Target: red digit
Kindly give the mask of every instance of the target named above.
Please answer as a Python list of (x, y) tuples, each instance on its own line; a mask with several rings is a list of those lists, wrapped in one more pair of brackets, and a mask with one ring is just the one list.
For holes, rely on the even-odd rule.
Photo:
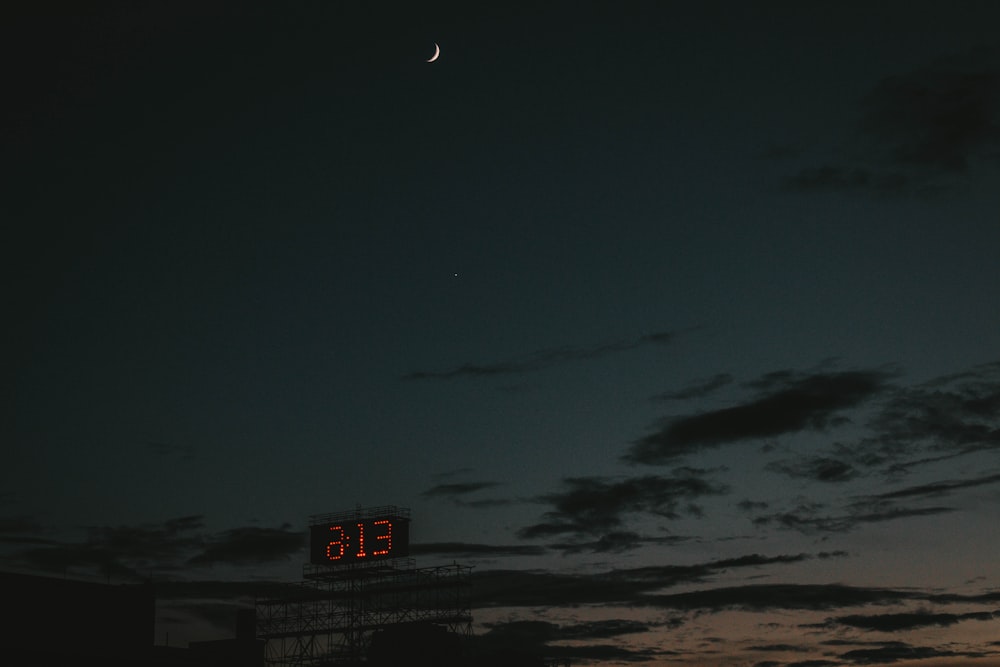
[(386, 533), (375, 537), (376, 541), (380, 540), (384, 540), (385, 542), (384, 548), (372, 552), (372, 556), (380, 556), (389, 554), (392, 547), (392, 523), (388, 520), (380, 520), (373, 523), (377, 526), (382, 525), (386, 526)]
[(328, 560), (337, 560), (344, 556), (344, 532), (343, 527), (338, 525), (339, 526), (330, 526), (329, 531), (337, 531), (339, 534), (339, 538), (328, 542), (326, 549), (326, 553)]
[(359, 530), (358, 541), (358, 551), (356, 555), (357, 558), (365, 558), (367, 555), (364, 550), (364, 523), (359, 522), (357, 526)]

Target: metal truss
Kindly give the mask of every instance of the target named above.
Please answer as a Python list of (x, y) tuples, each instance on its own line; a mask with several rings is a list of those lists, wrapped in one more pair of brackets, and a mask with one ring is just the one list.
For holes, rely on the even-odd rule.
[(322, 525), (339, 521), (391, 517), (401, 519), (410, 519), (410, 509), (392, 505), (361, 508), (331, 513), (309, 515), (309, 525)]
[(257, 637), (266, 640), (265, 659), (270, 666), (317, 666), (361, 661), (366, 654), (374, 631), (402, 624), (422, 622), (445, 626), (450, 632), (467, 637), (471, 635), (471, 567), (456, 564), (416, 569), (408, 558), (385, 565), (350, 568), (307, 567), (304, 581), (287, 586), (286, 594), (276, 598), (258, 599), (256, 603)]

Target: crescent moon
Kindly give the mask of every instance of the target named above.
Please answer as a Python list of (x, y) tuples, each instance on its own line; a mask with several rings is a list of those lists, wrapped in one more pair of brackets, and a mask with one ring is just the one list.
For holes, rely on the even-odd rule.
[(440, 54), (440, 49), (437, 43), (434, 44), (435, 48), (435, 52), (433, 56), (429, 59), (427, 61), (428, 63), (433, 62), (438, 59), (438, 58)]

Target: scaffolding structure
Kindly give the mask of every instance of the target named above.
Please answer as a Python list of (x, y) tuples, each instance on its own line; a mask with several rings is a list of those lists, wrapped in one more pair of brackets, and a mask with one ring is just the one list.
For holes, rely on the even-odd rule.
[[(341, 566), (306, 564), (303, 571), (303, 581), (287, 585), (284, 595), (256, 600), (257, 638), (266, 640), (265, 661), (272, 667), (314, 667), (360, 663), (364, 660), (375, 632), (405, 624), (428, 623), (446, 628), (448, 632), (465, 637), (472, 635), (471, 594), (471, 567), (457, 564), (420, 568), (409, 558), (396, 558), (375, 563)], [(399, 516), (399, 508), (377, 508), (366, 512), (392, 510)], [(329, 520), (332, 515), (317, 515), (318, 520)]]

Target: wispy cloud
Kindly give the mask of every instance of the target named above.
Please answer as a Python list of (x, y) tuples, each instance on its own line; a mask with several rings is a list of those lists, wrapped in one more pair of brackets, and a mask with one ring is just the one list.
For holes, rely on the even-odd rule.
[(920, 594), (915, 592), (877, 588), (855, 587), (837, 584), (760, 584), (708, 589), (683, 593), (649, 596), (644, 598), (649, 604), (664, 608), (719, 611), (725, 609), (739, 609), (756, 611), (774, 609), (799, 609), (820, 610), (871, 604), (879, 604), (919, 598)]
[[(473, 604), (484, 607), (596, 604), (633, 606), (669, 606), (658, 592), (666, 587), (706, 582), (716, 575), (742, 569), (754, 569), (795, 564), (815, 558), (840, 556), (841, 552), (830, 554), (794, 554), (771, 556), (756, 554), (689, 565), (665, 565), (611, 570), (594, 574), (579, 574), (518, 570), (491, 570), (474, 574)], [(879, 589), (847, 589), (854, 592), (854, 597), (835, 586), (797, 589), (799, 597), (827, 598), (818, 608), (833, 608), (858, 604), (857, 600), (870, 601), (908, 598), (908, 594), (887, 594)], [(785, 598), (794, 599), (794, 595), (780, 587), (753, 586), (762, 601), (767, 599), (767, 590), (785, 591)], [(717, 589), (716, 599), (721, 600), (730, 594), (724, 592), (744, 589)], [(782, 596), (772, 599), (775, 608), (782, 607)], [(734, 599), (751, 593), (731, 593)], [(678, 604), (676, 608), (686, 608), (692, 604)], [(738, 604), (725, 601), (724, 606)]]
[(969, 479), (943, 481), (913, 486), (879, 494), (874, 498), (888, 500), (904, 498), (925, 497), (937, 497), (947, 495), (958, 490), (992, 484), (1000, 483), (1000, 474), (993, 474)]
[(829, 620), (828, 625), (835, 624), (867, 630), (873, 630), (883, 632), (896, 632), (932, 626), (944, 627), (968, 620), (983, 621), (989, 621), (1000, 617), (1000, 612), (994, 611), (971, 612), (958, 614), (948, 613), (938, 613), (925, 610), (916, 612), (863, 615), (856, 614), (837, 617)]
[(982, 653), (976, 652), (944, 650), (938, 648), (926, 646), (915, 646), (901, 642), (888, 642), (878, 648), (856, 649), (842, 653), (839, 658), (861, 665), (894, 663), (903, 660), (925, 660), (941, 657), (955, 658), (959, 657), (970, 658), (979, 658), (983, 657)]
[(510, 504), (512, 501), (508, 499), (489, 498), (485, 499), (479, 498), (469, 498), (475, 493), (500, 486), (499, 482), (485, 481), (477, 482), (459, 482), (438, 484), (421, 493), (422, 497), (430, 499), (441, 499), (446, 500), (456, 505), (465, 507), (482, 508), (502, 506)]
[(197, 533), (203, 526), (202, 516), (188, 516), (169, 520), (160, 524), (144, 524), (136, 526), (99, 526), (87, 528), (85, 538), (77, 542), (52, 540), (41, 545), (31, 542), (23, 543), (28, 547), (12, 554), (8, 559), (20, 567), (46, 572), (112, 575), (139, 580), (148, 568), (171, 569), (179, 567), (185, 557), (200, 547), (201, 541)]
[(638, 464), (660, 464), (669, 462), (702, 449), (745, 440), (772, 437), (809, 430), (821, 430), (844, 420), (843, 412), (873, 398), (885, 390), (892, 374), (882, 369), (833, 373), (817, 373), (794, 377), (766, 376), (757, 383), (765, 390), (743, 404), (702, 413), (669, 418), (663, 421), (656, 431), (636, 441), (623, 457), (625, 461)]
[(545, 521), (520, 529), (519, 536), (526, 539), (550, 537), (558, 535), (599, 536), (620, 531), (627, 517), (632, 514), (641, 513), (675, 519), (683, 513), (696, 514), (700, 511), (695, 503), (700, 497), (725, 494), (729, 488), (705, 479), (699, 470), (680, 468), (671, 476), (645, 476), (614, 480), (597, 477), (569, 478), (562, 480), (562, 490), (539, 497), (538, 501), (549, 505), (553, 508), (544, 514)]
[(605, 533), (593, 540), (585, 541), (578, 539), (568, 542), (549, 543), (547, 547), (552, 550), (559, 551), (567, 555), (586, 552), (595, 553), (620, 553), (636, 549), (643, 546), (656, 545), (666, 546), (680, 543), (693, 539), (688, 536), (645, 536), (635, 532), (622, 530)]
[(6, 559), (20, 567), (43, 572), (112, 575), (131, 580), (144, 580), (152, 569), (160, 573), (178, 571), (184, 568), (223, 565), (257, 565), (286, 560), (302, 553), (305, 547), (305, 532), (293, 530), (287, 525), (274, 529), (254, 527), (241, 527), (216, 533), (206, 532), (203, 516), (195, 515), (172, 519), (156, 524), (88, 527), (82, 540), (40, 540), (33, 536), (9, 537), (7, 544), (24, 546)]
[(279, 528), (243, 527), (225, 531), (208, 539), (199, 553), (188, 560), (189, 565), (213, 565), (220, 564), (239, 565), (256, 565), (290, 560), (293, 556), (302, 554), (306, 546), (306, 534), (300, 530), (294, 530), (287, 524)]
[(929, 516), (954, 512), (956, 508), (941, 506), (906, 508), (892, 506), (885, 503), (857, 503), (843, 513), (837, 514), (822, 513), (821, 506), (807, 504), (801, 505), (794, 509), (755, 517), (752, 522), (759, 527), (770, 526), (797, 531), (806, 534), (846, 532), (853, 530), (864, 524), (878, 523), (908, 518)]
[(440, 542), (436, 543), (425, 543), (411, 544), (409, 550), (411, 555), (437, 555), (441, 556), (478, 558), (487, 557), (543, 555), (547, 551), (544, 547), (532, 545), (495, 545), (475, 543), (447, 542)]
[(535, 351), (520, 358), (495, 362), (479, 363), (467, 363), (450, 369), (435, 371), (414, 371), (402, 376), (407, 380), (447, 380), (465, 378), (479, 378), (530, 373), (569, 363), (596, 359), (650, 345), (664, 345), (672, 342), (677, 334), (673, 332), (658, 332), (627, 341), (617, 341), (582, 347), (566, 346)]
[(950, 187), (955, 179), (969, 173), (977, 162), (996, 163), (1000, 152), (1000, 51), (980, 48), (965, 54), (941, 59), (914, 70), (884, 77), (866, 96), (858, 112), (852, 149), (842, 151), (843, 155), (818, 166), (805, 166), (786, 180), (785, 188), (797, 192), (852, 191), (884, 194), (927, 193)]
[(909, 451), (907, 445), (917, 444), (939, 452), (969, 452), (1000, 447), (1000, 362), (982, 365), (965, 373), (941, 378), (896, 392), (872, 425), (884, 452)]
[(458, 496), (465, 496), (482, 490), (499, 486), (497, 482), (484, 481), (482, 482), (450, 483), (440, 484), (422, 492), (422, 496), (428, 498), (442, 497), (451, 498)]
[(944, 59), (913, 71), (884, 78), (870, 93), (865, 102), (865, 112), (860, 124), (862, 131), (875, 140), (891, 160), (905, 165), (925, 165), (938, 170), (964, 171), (976, 154), (995, 148), (1000, 137), (1000, 60), (995, 50), (978, 49), (967, 55)]
[(726, 373), (721, 373), (706, 379), (695, 382), (681, 389), (665, 392), (654, 396), (654, 400), (673, 401), (679, 401), (703, 398), (715, 392), (719, 389), (733, 382), (733, 375)]
[(906, 473), (915, 467), (939, 462), (978, 452), (1000, 449), (1000, 362), (991, 362), (962, 372), (940, 377), (914, 386), (897, 386), (886, 392), (876, 415), (866, 424), (871, 434), (855, 442), (838, 443), (831, 456), (863, 470), (879, 470), (890, 475)]
[(779, 461), (768, 464), (767, 469), (787, 475), (794, 478), (802, 478), (820, 482), (829, 482), (833, 483), (850, 481), (859, 475), (860, 471), (851, 464), (844, 461), (823, 456), (814, 456), (795, 461)]
[[(656, 657), (660, 652), (626, 647), (616, 644), (590, 643), (649, 631), (654, 625), (623, 619), (613, 619), (569, 624), (560, 624), (535, 620), (518, 620), (485, 624), (486, 632), (476, 637), (473, 650), (492, 656), (504, 656), (504, 664), (528, 664), (541, 663), (541, 655), (549, 659), (590, 661), (595, 660), (609, 660), (631, 662), (646, 662)], [(574, 644), (558, 643), (572, 640)]]
[[(848, 482), (873, 470), (889, 473), (889, 479), (897, 479), (902, 472), (918, 465), (928, 465), (996, 446), (995, 434), (1000, 412), (993, 413), (999, 395), (994, 364), (978, 369), (983, 372), (958, 374), (915, 387), (898, 387), (891, 391), (869, 426), (875, 434), (850, 447), (841, 444), (836, 447), (836, 459), (824, 456), (804, 457), (798, 461), (777, 461), (765, 466), (770, 470), (796, 477), (823, 482)], [(774, 512), (757, 514), (753, 524), (794, 530), (808, 534), (849, 531), (866, 524), (956, 512), (958, 507), (928, 503), (966, 490), (1000, 483), (1000, 472), (987, 472), (976, 477), (948, 478), (855, 497), (838, 510), (820, 503), (800, 502), (794, 507)], [(767, 505), (756, 506), (748, 502), (742, 509), (753, 512), (769, 509)], [(934, 452), (945, 452), (935, 456), (927, 455)]]

